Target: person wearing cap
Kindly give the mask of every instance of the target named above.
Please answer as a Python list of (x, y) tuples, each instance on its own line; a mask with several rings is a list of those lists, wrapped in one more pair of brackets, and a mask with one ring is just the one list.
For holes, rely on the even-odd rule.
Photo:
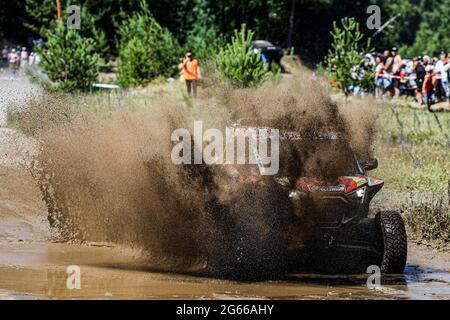
[(422, 87), (423, 99), (427, 106), (427, 110), (428, 112), (432, 112), (431, 108), (432, 102), (432, 97), (434, 90), (433, 77), (434, 67), (430, 65), (428, 65), (425, 69), (426, 73)]
[(197, 82), (199, 74), (199, 66), (198, 62), (194, 57), (192, 51), (187, 51), (183, 60), (182, 66), (183, 68), (183, 76), (186, 83), (187, 89), (188, 94), (192, 96), (192, 92), (195, 99), (197, 96)]
[(12, 69), (13, 73), (15, 73), (18, 67), (19, 63), (19, 57), (17, 53), (15, 48), (13, 48), (9, 54), (8, 57), (9, 64)]
[(441, 52), (440, 56), (440, 60), (438, 61), (437, 62), (435, 66), (436, 72), (439, 78), (438, 83), (437, 85), (440, 93), (446, 97), (448, 101), (450, 107), (450, 89), (448, 79), (448, 74), (450, 67), (450, 61), (447, 61), (447, 56), (445, 52)]

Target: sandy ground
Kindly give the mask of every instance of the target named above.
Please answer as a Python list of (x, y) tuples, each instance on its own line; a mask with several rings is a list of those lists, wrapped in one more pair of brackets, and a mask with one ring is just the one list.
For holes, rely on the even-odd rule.
[[(366, 285), (368, 275), (350, 276), (306, 274), (293, 274), (277, 281), (253, 282), (236, 282), (203, 277), (193, 273), (177, 273), (157, 270), (138, 251), (118, 246), (61, 244), (49, 241), (49, 230), (46, 218), (46, 209), (40, 198), (40, 194), (24, 164), (28, 154), (34, 152), (34, 142), (9, 129), (0, 128), (0, 299), (202, 299), (349, 299), (450, 299), (450, 255), (435, 251), (430, 248), (410, 244), (408, 264), (404, 275), (398, 275), (383, 279), (381, 288), (370, 290)], [(71, 265), (80, 266), (80, 289), (68, 289), (67, 282), (68, 278), (67, 269)]]

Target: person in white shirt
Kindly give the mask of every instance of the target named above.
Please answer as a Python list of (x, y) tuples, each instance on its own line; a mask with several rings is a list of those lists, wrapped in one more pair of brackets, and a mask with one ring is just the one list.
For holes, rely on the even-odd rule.
[(440, 60), (436, 63), (435, 68), (440, 80), (441, 89), (442, 89), (449, 102), (449, 107), (450, 105), (450, 90), (448, 78), (448, 74), (450, 67), (450, 62), (446, 54), (447, 53), (442, 52), (440, 55)]
[(32, 66), (34, 64), (35, 60), (35, 53), (33, 52), (31, 52), (29, 56), (28, 62), (29, 66)]
[(26, 66), (28, 63), (28, 53), (26, 47), (23, 47), (20, 55), (20, 66), (21, 68)]
[(34, 59), (34, 65), (38, 65), (39, 64), (41, 59), (39, 55), (36, 53), (35, 52)]

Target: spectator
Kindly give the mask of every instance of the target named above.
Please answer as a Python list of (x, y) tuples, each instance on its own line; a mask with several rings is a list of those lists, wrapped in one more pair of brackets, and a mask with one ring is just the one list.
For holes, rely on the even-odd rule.
[(423, 99), (426, 104), (428, 112), (432, 112), (431, 108), (432, 102), (432, 96), (434, 91), (433, 78), (434, 67), (430, 65), (425, 68), (426, 74), (424, 78), (423, 87), (422, 86)]
[(389, 50), (385, 50), (384, 53), (384, 62), (383, 60), (384, 66), (384, 88), (385, 92), (389, 92), (388, 93), (392, 91), (392, 72), (394, 59), (391, 55), (391, 51), (390, 53)]
[(423, 64), (423, 60), (421, 56), (418, 56), (416, 64), (414, 68), (416, 76), (416, 87), (417, 85), (416, 93), (416, 97), (419, 104), (421, 105), (423, 104), (423, 100), (422, 91), (424, 79), (426, 74), (425, 67)]
[(19, 64), (19, 57), (17, 53), (15, 48), (13, 48), (9, 54), (8, 56), (8, 60), (9, 64), (12, 69), (12, 70), (14, 74), (18, 68)]
[(384, 80), (383, 76), (384, 70), (384, 65), (381, 56), (377, 55), (375, 59), (376, 66), (375, 69), (375, 95), (377, 98), (381, 96), (383, 96), (385, 90), (384, 89)]
[(28, 63), (28, 53), (26, 47), (23, 47), (21, 52), (20, 61), (20, 66), (21, 68), (26, 67), (26, 66)]
[(8, 66), (8, 47), (5, 45), (1, 53), (1, 67), (3, 68), (7, 68)]
[(31, 52), (29, 58), (28, 62), (29, 66), (32, 66), (35, 62), (35, 53), (33, 52)]
[(41, 58), (36, 52), (34, 55), (34, 65), (39, 65)]
[(416, 93), (418, 87), (417, 87), (415, 71), (415, 67), (417, 63), (417, 58), (414, 58), (410, 61), (405, 61), (404, 59), (403, 65), (404, 63), (405, 80), (404, 80), (407, 86), (408, 90), (412, 91)]
[(191, 51), (187, 51), (185, 55), (185, 57), (183, 61), (183, 76), (186, 82), (187, 90), (188, 94), (192, 96), (192, 92), (195, 99), (197, 96), (197, 82), (199, 74), (199, 66), (198, 62), (194, 57), (192, 52)]
[(393, 58), (392, 69), (392, 73), (393, 77), (392, 82), (392, 86), (394, 90), (394, 96), (398, 98), (400, 95), (400, 74), (403, 63), (401, 56), (398, 54), (397, 49), (396, 47), (392, 47), (391, 54)]
[(384, 65), (386, 65), (389, 57), (390, 57), (390, 53), (389, 50), (384, 50), (383, 54), (383, 58), (382, 61)]
[(442, 52), (440, 55), (440, 60), (436, 63), (435, 68), (438, 75), (439, 80), (437, 82), (437, 91), (439, 92), (438, 96), (444, 96), (448, 101), (450, 107), (450, 91), (448, 79), (448, 72), (450, 68), (450, 61), (448, 61), (446, 53)]

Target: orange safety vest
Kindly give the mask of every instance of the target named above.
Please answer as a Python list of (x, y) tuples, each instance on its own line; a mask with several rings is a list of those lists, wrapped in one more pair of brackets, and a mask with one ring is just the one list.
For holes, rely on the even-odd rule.
[(196, 80), (198, 76), (198, 61), (195, 59), (191, 60), (193, 61), (188, 61), (184, 67), (183, 70), (183, 76), (185, 80)]

